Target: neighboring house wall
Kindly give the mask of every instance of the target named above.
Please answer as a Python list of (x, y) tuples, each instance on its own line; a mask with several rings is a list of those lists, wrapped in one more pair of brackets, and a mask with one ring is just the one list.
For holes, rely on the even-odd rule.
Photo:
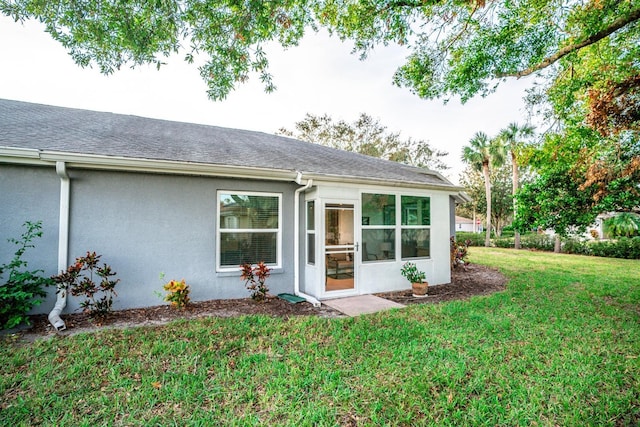
[(474, 228), (473, 220), (466, 218), (458, 216), (456, 216), (455, 219), (455, 228), (456, 232), (475, 232), (478, 230)]
[[(71, 198), (69, 262), (91, 250), (103, 256), (101, 261), (111, 265), (121, 282), (115, 287), (118, 294), (113, 309), (120, 309), (163, 304), (162, 299), (154, 292), (159, 291), (164, 294), (160, 272), (165, 273), (165, 280), (185, 278), (190, 287), (193, 301), (212, 299), (248, 297), (248, 293), (239, 277), (239, 272), (216, 273), (216, 240), (217, 190), (254, 191), (282, 193), (282, 208), (283, 224), (292, 224), (294, 184), (230, 179), (172, 176), (68, 169), (71, 180)], [(35, 262), (33, 268), (45, 266), (47, 274), (54, 274), (57, 260), (57, 236), (59, 179), (50, 169), (13, 167), (2, 166), (3, 186), (13, 189), (18, 185), (25, 195), (17, 200), (6, 200), (2, 208), (14, 222), (24, 221), (15, 212), (37, 209), (45, 221), (47, 241), (37, 243), (34, 252), (47, 262)], [(274, 270), (267, 282), (273, 294), (293, 291), (293, 227), (282, 226), (282, 268)], [(78, 310), (81, 298), (69, 297), (67, 312)], [(11, 237), (19, 231), (19, 225), (13, 224)], [(43, 304), (40, 311), (44, 312), (50, 309), (50, 304)], [(4, 173), (9, 168), (12, 174)]]
[(475, 232), (473, 225), (474, 224), (461, 223), (457, 223), (456, 226), (456, 231), (459, 232)]

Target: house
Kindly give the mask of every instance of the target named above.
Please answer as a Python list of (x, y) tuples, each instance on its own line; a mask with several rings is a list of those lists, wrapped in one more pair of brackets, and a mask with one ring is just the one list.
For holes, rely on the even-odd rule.
[[(29, 255), (30, 268), (40, 268), (49, 276), (66, 268), (77, 257), (94, 250), (119, 274), (115, 310), (161, 304), (161, 271), (167, 279), (187, 279), (193, 300), (240, 298), (249, 296), (239, 277), (239, 263), (265, 261), (273, 270), (267, 283), (273, 293), (297, 293), (313, 303), (329, 298), (404, 289), (409, 285), (399, 272), (403, 262), (414, 261), (432, 284), (450, 283), (449, 237), (455, 233), (453, 220), (456, 201), (467, 200), (463, 192), (436, 172), (265, 133), (18, 102), (0, 99), (0, 189), (4, 201), (0, 207), (0, 259), (10, 259), (15, 247), (5, 244), (6, 238), (20, 236), (23, 222), (42, 220), (44, 234)], [(54, 305), (54, 290), (38, 309), (45, 313)], [(79, 301), (69, 295), (65, 312), (77, 310)]]
[(478, 232), (480, 227), (479, 225), (474, 225), (474, 221), (471, 219), (455, 215), (455, 228), (456, 232)]

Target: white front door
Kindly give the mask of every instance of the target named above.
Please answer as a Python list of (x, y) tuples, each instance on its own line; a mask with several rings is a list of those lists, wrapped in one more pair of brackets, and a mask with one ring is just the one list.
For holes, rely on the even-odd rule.
[(324, 249), (325, 259), (324, 290), (323, 294), (327, 296), (356, 293), (357, 287), (357, 258), (358, 246), (356, 233), (355, 210), (355, 203), (332, 203), (326, 202), (324, 206)]

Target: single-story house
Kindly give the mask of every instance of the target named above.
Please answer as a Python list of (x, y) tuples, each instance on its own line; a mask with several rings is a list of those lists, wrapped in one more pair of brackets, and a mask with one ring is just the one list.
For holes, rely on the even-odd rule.
[[(316, 304), (324, 299), (408, 288), (410, 284), (399, 274), (403, 262), (414, 261), (432, 284), (450, 283), (449, 237), (455, 234), (455, 202), (466, 200), (464, 192), (436, 172), (265, 133), (4, 100), (0, 100), (0, 189), (3, 201), (0, 207), (0, 260), (9, 260), (16, 248), (5, 239), (20, 236), (24, 221), (42, 221), (44, 235), (26, 255), (30, 266), (53, 276), (88, 251), (96, 251), (120, 278), (114, 310), (162, 304), (160, 273), (167, 279), (187, 279), (193, 300), (240, 298), (249, 296), (239, 274), (239, 263), (263, 261), (273, 269), (267, 283), (272, 293), (295, 293)], [(57, 300), (53, 289), (38, 310), (47, 313)], [(64, 313), (78, 310), (81, 299), (68, 296)]]
[(477, 232), (479, 227), (479, 223), (476, 227), (473, 220), (471, 219), (455, 215), (455, 228), (456, 232)]

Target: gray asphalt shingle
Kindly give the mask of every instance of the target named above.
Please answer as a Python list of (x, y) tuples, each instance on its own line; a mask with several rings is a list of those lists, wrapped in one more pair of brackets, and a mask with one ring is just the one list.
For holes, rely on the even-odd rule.
[(218, 165), (246, 166), (280, 170), (287, 170), (334, 176), (381, 179), (411, 183), (450, 187), (451, 183), (423, 169), (284, 137), (258, 132), (100, 112), (51, 106), (8, 100), (0, 100), (0, 146), (84, 154), (103, 155), (139, 159), (166, 160)]

